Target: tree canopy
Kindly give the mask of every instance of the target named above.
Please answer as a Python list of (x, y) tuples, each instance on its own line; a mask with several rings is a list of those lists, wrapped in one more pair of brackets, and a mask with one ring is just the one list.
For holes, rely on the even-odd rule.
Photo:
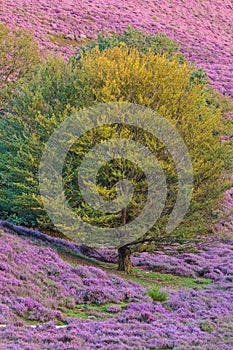
[[(222, 135), (227, 132), (228, 122), (221, 119), (226, 107), (221, 99), (208, 88), (202, 74), (185, 60), (180, 60), (176, 53), (156, 52), (148, 47), (141, 49), (141, 41), (132, 46), (125, 41), (102, 50), (96, 45), (82, 54), (79, 60), (71, 59), (68, 63), (57, 57), (51, 57), (37, 66), (30, 78), (26, 77), (19, 84), (15, 83), (15, 91), (8, 97), (7, 106), (8, 113), (1, 116), (0, 131), (2, 136), (0, 169), (1, 173), (1, 211), (6, 217), (19, 223), (44, 227), (53, 227), (43, 207), (39, 189), (38, 170), (41, 156), (46, 142), (54, 130), (70, 115), (82, 109), (99, 103), (120, 102), (128, 102), (144, 106), (152, 109), (167, 119), (179, 133), (185, 142), (190, 154), (194, 171), (194, 191), (189, 209), (183, 221), (173, 234), (178, 237), (194, 237), (202, 234), (212, 227), (217, 218), (215, 210), (228, 184), (225, 174), (230, 162), (230, 145), (221, 141)], [(163, 144), (147, 131), (137, 130), (126, 125), (114, 125), (97, 128), (87, 133), (76, 142), (69, 150), (63, 170), (63, 182), (67, 198), (74, 211), (87, 222), (97, 226), (112, 227), (130, 222), (142, 209), (147, 197), (147, 182), (142, 170), (126, 159), (117, 159), (108, 163), (100, 169), (97, 183), (98, 191), (103, 198), (111, 200), (117, 195), (115, 185), (121, 178), (130, 177), (135, 191), (131, 203), (122, 211), (112, 214), (102, 214), (86, 205), (77, 186), (78, 168), (85, 153), (97, 144), (112, 138), (125, 138), (138, 141), (149, 148), (159, 161), (166, 175), (168, 191), (165, 207), (160, 219), (148, 233), (147, 238), (156, 235), (165, 236), (164, 226), (174, 206), (178, 189), (176, 168), (173, 160)]]

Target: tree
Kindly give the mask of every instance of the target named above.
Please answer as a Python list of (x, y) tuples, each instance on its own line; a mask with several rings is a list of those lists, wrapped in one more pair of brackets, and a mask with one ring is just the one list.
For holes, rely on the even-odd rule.
[[(221, 105), (210, 104), (211, 96), (205, 81), (194, 79), (194, 68), (185, 62), (180, 63), (176, 57), (167, 59), (164, 55), (156, 55), (152, 52), (142, 53), (135, 49), (128, 50), (126, 45), (107, 50), (101, 51), (97, 48), (90, 53), (86, 53), (82, 65), (82, 73), (87, 85), (92, 87), (95, 102), (127, 101), (150, 107), (166, 117), (182, 136), (189, 150), (193, 163), (195, 180), (192, 201), (184, 221), (174, 233), (174, 237), (181, 237), (192, 238), (207, 232), (206, 222), (210, 229), (216, 218), (212, 210), (223, 196), (226, 183), (221, 174), (229, 165), (230, 145), (221, 143), (220, 139), (225, 127), (221, 113)], [(144, 241), (157, 241), (158, 233), (162, 238), (165, 234), (164, 225), (174, 205), (177, 188), (177, 174), (173, 164), (163, 145), (146, 133), (133, 130), (126, 126), (117, 130), (118, 137), (127, 137), (138, 140), (142, 143), (146, 142), (162, 164), (167, 176), (167, 183), (169, 188), (167, 202), (159, 223), (144, 237)], [(121, 159), (114, 163), (115, 169), (112, 163), (102, 169), (100, 176), (101, 183), (98, 189), (101, 194), (110, 198), (114, 190), (114, 183), (129, 174), (131, 169), (135, 176), (133, 184), (137, 194), (138, 179), (142, 180), (140, 192), (132, 201), (131, 205), (114, 217), (110, 216), (112, 224), (116, 225), (116, 221), (124, 224), (130, 221), (140, 210), (146, 196), (146, 185), (139, 169), (133, 171), (133, 166)], [(129, 258), (131, 243), (119, 248), (119, 269), (131, 269)], [(91, 215), (90, 221), (96, 224), (101, 223), (109, 224), (109, 217), (104, 220), (96, 215)], [(75, 174), (74, 168), (79, 166), (74, 162), (75, 166), (69, 173)], [(99, 142), (101, 138), (96, 137), (94, 142)], [(81, 144), (75, 149), (80, 152)], [(89, 137), (89, 147), (93, 138)], [(74, 189), (71, 184), (71, 194)], [(167, 237), (168, 242), (172, 237)], [(110, 137), (114, 137), (115, 131)]]
[[(4, 141), (1, 147), (3, 156), (0, 163), (2, 186), (0, 190), (2, 211), (12, 218), (16, 214), (16, 220), (26, 220), (30, 224), (51, 227), (49, 219), (44, 211), (38, 186), (38, 167), (45, 143), (53, 131), (66, 117), (84, 107), (88, 107), (98, 103), (121, 102), (127, 101), (154, 109), (163, 116), (179, 131), (189, 150), (193, 162), (195, 179), (193, 198), (188, 212), (183, 222), (173, 234), (174, 238), (192, 238), (207, 232), (206, 221), (210, 227), (216, 219), (213, 209), (222, 197), (227, 184), (221, 174), (227, 169), (230, 156), (229, 144), (219, 142), (228, 122), (222, 122), (222, 104), (216, 96), (218, 103), (212, 103), (212, 98), (206, 87), (206, 83), (197, 79), (191, 79), (196, 69), (185, 62), (180, 62), (177, 56), (169, 57), (148, 50), (144, 52), (122, 44), (102, 51), (97, 48), (88, 51), (80, 60), (67, 63), (58, 58), (50, 59), (39, 67), (32, 78), (17, 87), (17, 91), (9, 100), (9, 116), (0, 119), (0, 129)], [(130, 271), (130, 247), (135, 244), (165, 240), (169, 241), (171, 237), (165, 234), (164, 226), (175, 203), (177, 190), (177, 174), (171, 155), (167, 154), (165, 146), (150, 133), (119, 124), (95, 129), (83, 136), (70, 148), (63, 171), (63, 181), (67, 198), (74, 211), (92, 225), (109, 227), (126, 224), (138, 214), (145, 203), (147, 192), (146, 180), (142, 171), (128, 160), (120, 158), (103, 166), (100, 170), (97, 184), (100, 195), (109, 200), (114, 199), (117, 193), (115, 184), (122, 178), (131, 177), (136, 192), (129, 206), (120, 212), (108, 215), (102, 215), (85, 204), (77, 186), (77, 170), (84, 154), (95, 145), (111, 138), (126, 137), (132, 140), (137, 140), (148, 146), (160, 162), (167, 177), (168, 195), (165, 208), (158, 223), (141, 239), (119, 247), (119, 269)], [(10, 131), (12, 127), (15, 132), (12, 139)]]

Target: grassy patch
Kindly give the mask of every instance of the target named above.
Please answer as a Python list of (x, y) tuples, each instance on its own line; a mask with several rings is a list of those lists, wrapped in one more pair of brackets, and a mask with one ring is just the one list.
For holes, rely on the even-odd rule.
[(125, 302), (123, 303), (110, 303), (101, 305), (91, 304), (83, 304), (77, 305), (74, 309), (70, 309), (64, 308), (60, 309), (62, 312), (64, 317), (78, 318), (85, 319), (91, 319), (95, 320), (109, 318), (107, 317), (112, 317), (113, 313), (107, 312), (106, 309), (109, 306), (116, 306), (123, 310), (123, 309), (129, 304)]
[(211, 283), (211, 279), (205, 278), (198, 278), (177, 276), (170, 274), (161, 273), (147, 270), (143, 270), (134, 266), (132, 274), (128, 275), (123, 272), (118, 271), (116, 264), (98, 261), (92, 258), (88, 258), (87, 256), (73, 252), (63, 250), (65, 249), (55, 247), (58, 251), (61, 258), (74, 266), (81, 264), (98, 267), (104, 270), (108, 273), (116, 274), (122, 278), (126, 280), (135, 282), (145, 287), (152, 287), (158, 285), (168, 287), (173, 289), (201, 287), (205, 286)]
[(151, 285), (151, 283), (156, 282), (161, 285), (176, 289), (179, 288), (185, 288), (183, 287), (191, 288), (203, 286), (210, 284), (212, 282), (211, 279), (203, 278), (198, 278), (187, 277), (177, 276), (170, 274), (166, 274), (157, 272), (142, 270), (138, 268), (134, 268), (133, 271), (135, 277), (133, 277), (136, 283), (137, 282), (146, 287)]
[[(76, 305), (74, 309), (64, 308), (66, 307), (60, 307), (58, 310), (62, 312), (64, 319), (69, 318), (74, 318), (95, 320), (99, 320), (109, 318), (114, 316), (116, 314), (106, 311), (107, 307), (111, 306), (115, 306), (119, 307), (120, 311), (119, 312), (125, 308), (129, 303), (127, 302), (124, 302), (120, 303), (109, 303), (101, 305), (91, 304), (82, 304)], [(26, 325), (31, 325), (29, 326), (42, 324), (44, 323), (38, 320), (31, 320), (22, 317), (21, 319), (24, 321)], [(61, 320), (57, 320), (56, 323), (58, 325), (65, 325), (68, 323), (65, 321)]]

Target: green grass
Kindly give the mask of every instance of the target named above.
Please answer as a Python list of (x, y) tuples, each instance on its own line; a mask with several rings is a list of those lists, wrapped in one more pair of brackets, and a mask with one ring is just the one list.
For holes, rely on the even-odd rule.
[(64, 317), (68, 317), (86, 319), (91, 319), (95, 320), (109, 318), (107, 317), (112, 317), (113, 314), (106, 311), (107, 306), (117, 306), (121, 308), (123, 310), (128, 304), (127, 302), (123, 302), (121, 303), (110, 303), (101, 305), (91, 304), (82, 304), (78, 305), (73, 309), (61, 308), (60, 311), (62, 311)]
[(135, 281), (146, 287), (151, 285), (152, 282), (155, 281), (159, 284), (165, 286), (176, 289), (179, 288), (191, 288), (203, 286), (210, 284), (212, 282), (211, 279), (203, 278), (198, 278), (187, 277), (177, 276), (170, 274), (166, 274), (157, 272), (149, 271), (142, 270), (138, 268), (133, 268), (133, 272), (135, 276), (134, 278), (133, 276), (134, 281)]
[(108, 263), (99, 261), (81, 254), (71, 251), (67, 251), (59, 247), (59, 248), (54, 247), (58, 252), (63, 253), (62, 258), (74, 266), (78, 265), (80, 263), (84, 263), (87, 265), (98, 267), (104, 270), (108, 273), (116, 274), (122, 278), (126, 280), (135, 282), (145, 287), (152, 287), (156, 285), (165, 286), (169, 288), (175, 289), (184, 288), (200, 288), (209, 284), (213, 281), (207, 278), (199, 278), (176, 276), (171, 274), (167, 274), (163, 273), (139, 269), (141, 268), (134, 267), (132, 273), (128, 275), (123, 272), (117, 271), (117, 265), (112, 263)]
[(98, 262), (99, 268), (110, 269), (112, 273), (120, 274), (122, 278), (138, 283), (145, 287), (153, 287), (154, 284), (159, 284), (163, 286), (166, 286), (173, 289), (184, 288), (191, 288), (205, 286), (211, 283), (213, 280), (206, 278), (197, 278), (177, 276), (170, 274), (161, 273), (147, 270), (143, 270), (139, 268), (134, 267), (132, 273), (133, 274), (128, 275), (123, 272), (116, 271), (116, 265)]
[[(157, 285), (164, 286), (174, 289), (185, 288), (201, 288), (211, 283), (213, 280), (206, 278), (197, 278), (177, 276), (170, 274), (168, 274), (146, 270), (134, 267), (132, 274), (128, 275), (123, 272), (117, 271), (117, 265), (112, 263), (108, 263), (99, 261), (93, 258), (87, 257), (87, 256), (73, 251), (58, 247), (52, 245), (52, 248), (56, 249), (58, 253), (62, 254), (61, 258), (70, 264), (76, 266), (79, 264), (83, 264), (98, 267), (104, 270), (108, 273), (116, 274), (122, 278), (126, 280), (135, 282), (145, 287), (151, 288)], [(189, 251), (193, 250), (193, 247), (184, 247)], [(181, 252), (186, 251), (182, 247)]]
[[(57, 309), (62, 312), (64, 318), (75, 318), (95, 320), (99, 320), (108, 318), (113, 317), (114, 313), (107, 312), (106, 309), (109, 306), (117, 306), (122, 310), (126, 309), (124, 308), (130, 303), (126, 302), (123, 302), (119, 303), (109, 303), (101, 305), (91, 304), (83, 304), (75, 305), (77, 306), (73, 309), (69, 309), (65, 307), (61, 307)], [(21, 319), (24, 321), (26, 325), (30, 325), (30, 326), (39, 324), (43, 324), (44, 323), (38, 320), (31, 320), (22, 317)], [(61, 320), (57, 320), (56, 323), (58, 325), (64, 325), (68, 324), (66, 322)]]

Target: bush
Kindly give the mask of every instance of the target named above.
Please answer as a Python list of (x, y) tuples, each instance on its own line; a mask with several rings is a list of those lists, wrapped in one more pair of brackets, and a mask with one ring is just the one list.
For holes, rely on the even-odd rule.
[(161, 291), (159, 286), (157, 286), (147, 291), (147, 293), (154, 301), (158, 301), (161, 302), (166, 301), (168, 297), (168, 293), (164, 291)]
[(97, 40), (93, 40), (92, 42), (85, 46), (79, 48), (77, 59), (80, 59), (82, 55), (96, 48), (98, 48), (100, 52), (107, 49), (111, 49), (115, 47), (121, 47), (122, 43), (126, 45), (130, 48), (137, 48), (138, 52), (145, 53), (151, 51), (155, 54), (166, 54), (168, 58), (172, 57), (176, 54), (180, 62), (185, 62), (185, 56), (179, 52), (179, 47), (177, 43), (169, 38), (167, 35), (160, 33), (156, 35), (150, 34), (145, 33), (139, 30), (136, 30), (129, 26), (128, 30), (124, 30), (123, 34), (119, 34), (115, 33), (107, 36), (99, 33)]
[(213, 322), (212, 324), (212, 322), (208, 320), (205, 320), (201, 322), (200, 325), (200, 329), (205, 332), (211, 333), (215, 330), (215, 326)]
[(37, 42), (33, 39), (32, 35), (24, 30), (20, 29), (15, 29), (11, 31), (9, 28), (2, 24), (0, 24), (0, 73), (1, 71), (0, 80), (0, 89), (7, 88), (5, 87), (13, 84), (11, 83), (23, 77), (28, 73), (32, 71), (39, 62), (40, 60), (40, 56)]

